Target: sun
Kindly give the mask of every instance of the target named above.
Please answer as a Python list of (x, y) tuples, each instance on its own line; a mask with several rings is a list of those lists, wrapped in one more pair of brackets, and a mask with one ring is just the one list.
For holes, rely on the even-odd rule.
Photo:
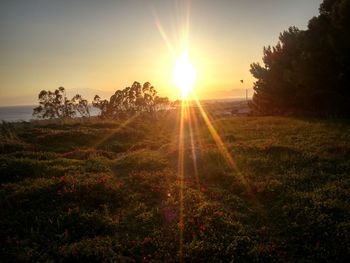
[(181, 92), (181, 98), (183, 99), (187, 99), (189, 95), (193, 88), (196, 78), (196, 73), (195, 69), (191, 63), (190, 63), (187, 52), (183, 52), (181, 56), (176, 60), (176, 64), (173, 73), (173, 80), (177, 88), (179, 88)]

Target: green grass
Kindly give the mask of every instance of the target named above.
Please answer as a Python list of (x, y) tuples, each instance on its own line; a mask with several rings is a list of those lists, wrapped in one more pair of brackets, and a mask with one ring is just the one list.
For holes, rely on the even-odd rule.
[[(178, 262), (181, 256), (186, 262), (347, 262), (350, 257), (350, 123), (346, 120), (329, 120), (268, 117), (215, 118), (211, 120), (235, 163), (236, 169), (229, 165), (197, 112), (198, 121), (193, 130), (194, 145), (191, 144), (189, 127), (185, 125), (184, 142), (184, 180), (182, 184), (178, 174), (179, 140), (178, 113), (168, 113), (155, 119), (140, 117), (124, 126), (125, 120), (111, 121), (91, 120), (62, 123), (46, 122), (2, 124), (0, 139), (0, 219), (1, 260), (5, 262), (22, 261), (31, 262)], [(180, 249), (180, 237), (184, 242)]]

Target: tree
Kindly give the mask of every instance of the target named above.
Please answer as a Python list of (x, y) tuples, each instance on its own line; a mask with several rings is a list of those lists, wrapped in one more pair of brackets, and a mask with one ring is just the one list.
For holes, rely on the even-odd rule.
[(61, 118), (70, 118), (74, 117), (78, 115), (85, 117), (86, 116), (90, 116), (88, 106), (87, 100), (83, 99), (81, 95), (78, 94), (73, 97), (72, 100), (67, 99), (64, 87), (60, 87), (54, 91), (55, 92), (43, 90), (39, 93), (38, 97), (39, 101), (39, 106), (33, 109), (33, 116), (40, 118), (46, 119)]
[(262, 66), (258, 63), (252, 63), (250, 72), (257, 80), (254, 84), (254, 89), (255, 93), (253, 97), (252, 105), (255, 110), (267, 114), (280, 114), (293, 108), (296, 102), (291, 99), (296, 91), (295, 90), (295, 84), (297, 81), (295, 70), (300, 51), (300, 40), (304, 33), (295, 27), (291, 27), (287, 30), (280, 34), (279, 41), (275, 47), (264, 47), (263, 52), (264, 56), (263, 57), (264, 66)]
[(304, 31), (292, 27), (280, 34), (279, 41), (275, 47), (264, 48), (263, 57), (264, 66), (253, 62), (250, 71), (257, 80), (254, 84), (255, 91), (251, 105), (256, 112), (263, 114), (309, 114), (326, 116), (333, 115), (350, 115), (350, 62), (350, 36), (347, 25), (350, 21), (350, 0), (324, 0), (320, 7), (320, 14), (309, 21), (308, 29)]
[(94, 100), (92, 102), (93, 107), (98, 108), (100, 111), (100, 116), (103, 117), (107, 117), (109, 111), (108, 108), (109, 104), (108, 100), (102, 100), (99, 95), (95, 95)]
[(109, 101), (107, 100), (102, 100), (97, 94), (92, 103), (94, 107), (100, 109), (100, 116), (106, 118), (115, 118), (136, 113), (137, 112), (145, 112), (153, 114), (155, 112), (162, 109), (166, 108), (169, 103), (168, 98), (157, 97), (157, 92), (153, 86), (148, 82), (147, 82), (142, 85), (138, 82), (135, 81), (130, 87), (127, 87), (122, 90), (118, 90), (111, 96)]
[(72, 98), (71, 102), (73, 106), (73, 109), (76, 111), (75, 116), (77, 112), (80, 116), (85, 117), (89, 117), (90, 115), (88, 104), (88, 102), (85, 98), (84, 100), (81, 95), (77, 94)]

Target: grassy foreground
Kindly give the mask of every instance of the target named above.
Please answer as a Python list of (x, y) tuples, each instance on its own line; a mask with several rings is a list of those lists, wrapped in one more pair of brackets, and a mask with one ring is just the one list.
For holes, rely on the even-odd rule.
[(0, 212), (1, 260), (5, 262), (21, 261), (92, 262), (174, 262), (181, 260), (192, 262), (345, 262), (350, 258), (350, 126), (349, 122), (268, 117), (210, 118), (235, 163), (235, 170), (226, 161), (199, 114), (192, 116), (193, 138), (186, 123), (184, 134), (184, 182), (178, 177), (179, 141), (179, 122), (176, 113), (169, 113), (154, 120), (140, 116), (128, 121), (106, 121), (92, 120), (59, 124), (50, 122), (2, 124), (0, 142)]

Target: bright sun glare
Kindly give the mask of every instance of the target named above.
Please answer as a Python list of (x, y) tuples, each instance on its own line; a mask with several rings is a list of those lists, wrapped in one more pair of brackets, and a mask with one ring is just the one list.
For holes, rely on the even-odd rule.
[(182, 99), (187, 99), (192, 89), (196, 79), (196, 72), (192, 64), (190, 63), (187, 52), (184, 52), (176, 62), (176, 64), (173, 73), (173, 80), (175, 84), (180, 90)]

